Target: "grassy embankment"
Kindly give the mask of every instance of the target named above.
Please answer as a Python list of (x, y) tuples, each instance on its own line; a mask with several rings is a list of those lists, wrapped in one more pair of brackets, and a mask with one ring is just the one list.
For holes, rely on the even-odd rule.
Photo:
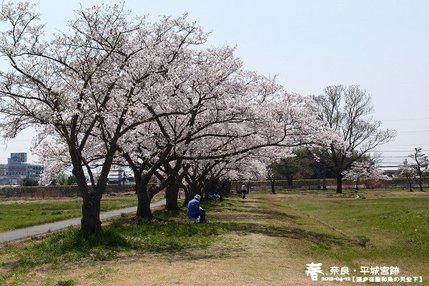
[[(44, 239), (5, 247), (0, 250), (0, 285), (108, 285), (132, 285), (144, 278), (148, 285), (157, 284), (179, 283), (222, 285), (233, 283), (237, 285), (287, 285), (292, 281), (296, 285), (307, 285), (311, 282), (305, 275), (305, 263), (320, 262), (325, 266), (347, 266), (355, 270), (362, 266), (398, 266), (402, 274), (423, 276), (425, 282), (429, 277), (427, 262), (429, 215), (428, 209), (429, 197), (424, 193), (388, 192), (368, 192), (365, 199), (352, 199), (350, 194), (339, 196), (329, 193), (251, 194), (247, 201), (234, 196), (217, 203), (205, 203), (208, 209), (209, 225), (197, 225), (190, 223), (184, 216), (184, 211), (173, 215), (160, 210), (154, 222), (135, 225), (131, 216), (123, 216), (104, 226), (102, 236), (83, 237), (75, 228), (51, 235)], [(191, 273), (184, 278), (179, 273)]]

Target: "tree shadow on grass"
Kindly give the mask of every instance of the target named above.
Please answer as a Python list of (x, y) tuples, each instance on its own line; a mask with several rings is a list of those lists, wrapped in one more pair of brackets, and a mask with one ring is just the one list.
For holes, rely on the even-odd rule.
[[(63, 268), (66, 263), (80, 261), (88, 258), (93, 261), (102, 261), (111, 260), (116, 257), (118, 252), (131, 248), (131, 245), (122, 234), (112, 229), (104, 229), (101, 233), (88, 235), (75, 228), (71, 227), (66, 230), (54, 233), (42, 239), (38, 238), (32, 240), (21, 245), (6, 247), (0, 250), (0, 255), (1, 267), (7, 271), (0, 274), (0, 282), (16, 275), (20, 276), (36, 268), (46, 265), (50, 265), (54, 268), (59, 267)], [(4, 262), (4, 255), (10, 258)]]
[(272, 209), (261, 208), (255, 207), (249, 209), (249, 208), (238, 206), (240, 207), (229, 207), (221, 209), (221, 210), (218, 214), (214, 214), (213, 217), (217, 217), (219, 213), (222, 217), (225, 212), (225, 211), (238, 212), (243, 214), (241, 217), (248, 219), (252, 217), (253, 216), (257, 216), (261, 218), (273, 219), (284, 220), (291, 220), (295, 221), (300, 217)]
[[(352, 243), (348, 239), (327, 234), (303, 230), (304, 229), (276, 226), (267, 226), (262, 224), (247, 222), (217, 222), (204, 225), (195, 225), (200, 228), (214, 228), (219, 234), (234, 233), (244, 236), (252, 234), (256, 234), (265, 236), (300, 240), (309, 242), (325, 248), (336, 246), (346, 245)], [(198, 248), (184, 247), (170, 251), (168, 259), (172, 261), (182, 261), (212, 259), (222, 259), (240, 256), (248, 250), (239, 244), (235, 244), (230, 242), (226, 243), (221, 242), (215, 245), (213, 250), (211, 247), (209, 250)]]
[(224, 228), (230, 231), (234, 231), (243, 233), (244, 235), (249, 234), (259, 234), (268, 236), (273, 237), (278, 237), (309, 241), (315, 244), (324, 246), (343, 245), (352, 242), (347, 239), (327, 234), (304, 230), (305, 229), (287, 227), (275, 226), (268, 226), (261, 224), (245, 222), (230, 222), (226, 223), (222, 223)]

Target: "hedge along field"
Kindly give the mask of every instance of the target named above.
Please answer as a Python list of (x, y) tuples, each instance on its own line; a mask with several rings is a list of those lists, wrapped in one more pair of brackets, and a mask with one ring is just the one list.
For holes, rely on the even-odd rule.
[[(80, 197), (78, 185), (67, 185), (65, 186), (4, 186), (0, 186), (0, 198), (10, 199), (19, 198), (46, 198), (69, 197)], [(105, 194), (119, 194), (134, 191), (134, 185), (108, 185)]]
[[(66, 219), (77, 218), (81, 216), (82, 200), (77, 198), (75, 199), (67, 199), (35, 201), (26, 200), (12, 201), (6, 201), (0, 202), (0, 232), (3, 232), (25, 227), (58, 221)], [(101, 202), (101, 211), (106, 211), (129, 207), (136, 206), (137, 200), (135, 196), (121, 196), (123, 197), (103, 198)]]

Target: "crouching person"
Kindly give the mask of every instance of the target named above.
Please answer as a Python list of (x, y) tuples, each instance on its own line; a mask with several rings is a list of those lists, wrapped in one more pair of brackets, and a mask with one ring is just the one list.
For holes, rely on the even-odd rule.
[(205, 209), (203, 209), (200, 205), (201, 196), (197, 194), (198, 195), (195, 195), (194, 199), (190, 200), (187, 206), (187, 214), (188, 218), (193, 219), (194, 219), (195, 223), (206, 223), (206, 220), (205, 216), (206, 214)]

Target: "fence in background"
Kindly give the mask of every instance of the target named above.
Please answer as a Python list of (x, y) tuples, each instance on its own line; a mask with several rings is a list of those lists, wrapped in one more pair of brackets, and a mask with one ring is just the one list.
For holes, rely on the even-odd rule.
[[(52, 197), (80, 197), (79, 190), (75, 184), (71, 186), (35, 186), (31, 187), (17, 186), (6, 186), (0, 187), (0, 198), (17, 197), (49, 198)], [(336, 185), (335, 179), (317, 180), (295, 180), (291, 183), (286, 180), (277, 180), (271, 181), (267, 180), (255, 181), (250, 181), (250, 191), (270, 191), (273, 183), (275, 191), (290, 190), (312, 190), (335, 189)], [(384, 181), (361, 181), (358, 188), (362, 189), (389, 188), (408, 189), (409, 187), (406, 178), (393, 178), (392, 180)], [(105, 193), (114, 195), (123, 193), (134, 192), (134, 185), (108, 185)], [(343, 183), (343, 189), (353, 189), (355, 186), (354, 182), (345, 180)], [(238, 191), (241, 181), (233, 181), (231, 185), (231, 191)], [(418, 181), (414, 179), (412, 186), (414, 190), (418, 191)], [(429, 188), (429, 178), (424, 178), (424, 188)], [(247, 180), (245, 183), (249, 183)]]

